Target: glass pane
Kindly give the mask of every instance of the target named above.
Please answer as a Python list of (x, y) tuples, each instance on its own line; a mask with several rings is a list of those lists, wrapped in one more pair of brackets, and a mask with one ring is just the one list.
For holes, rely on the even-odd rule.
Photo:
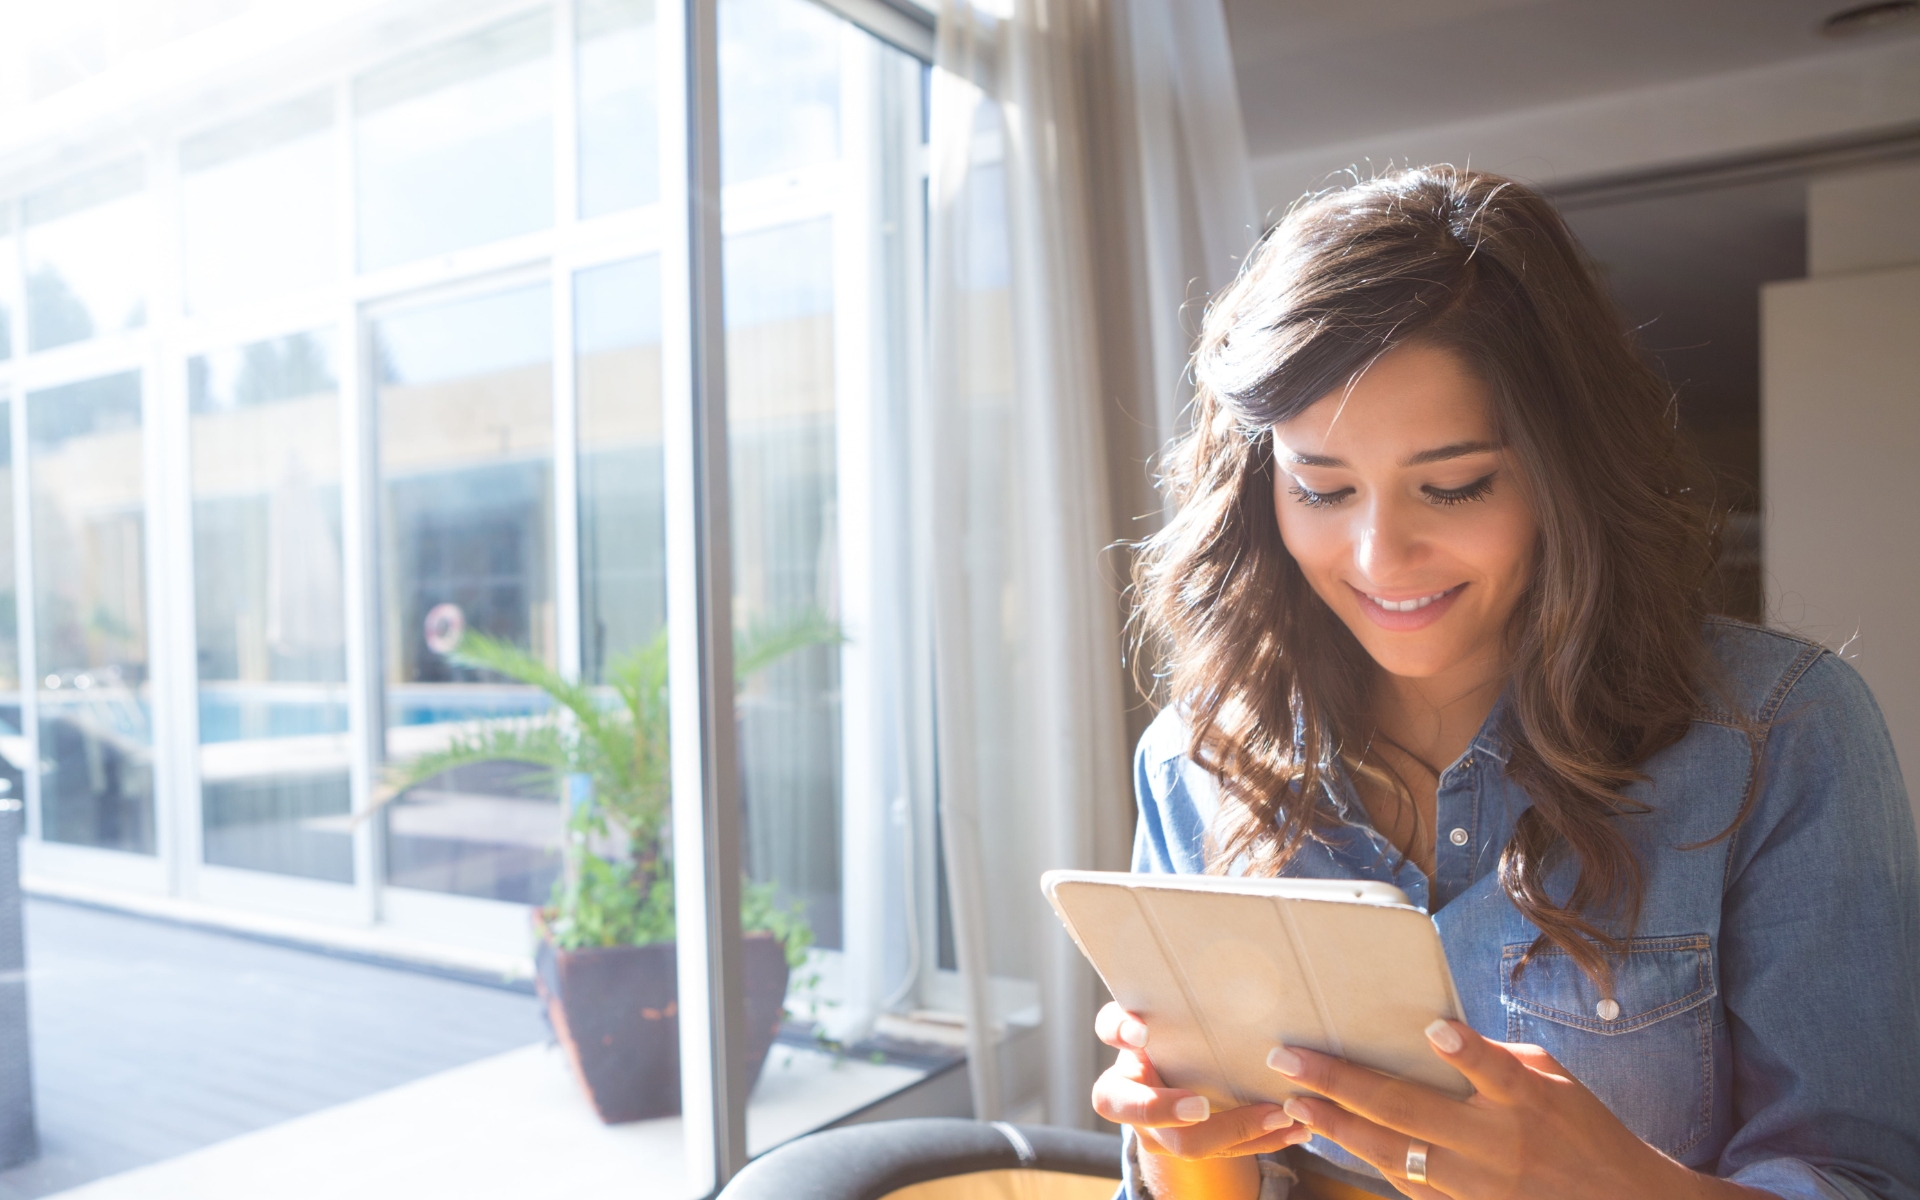
[(606, 683), (609, 666), (654, 641), (665, 622), (664, 516), (661, 469), (659, 275), (658, 258), (649, 256), (580, 272), (575, 279), (576, 383), (579, 404), (580, 540), (582, 583), (581, 659), (586, 679)]
[(719, 10), (723, 181), (736, 182), (834, 159), (838, 155), (839, 135), (840, 53), (847, 24), (818, 5), (790, 0), (725, 0)]
[(17, 629), (18, 605), (14, 543), (13, 452), (11, 424), (11, 403), (0, 389), (0, 811), (15, 812), (25, 795), (24, 771), (32, 761), (22, 734), (23, 725)]
[(141, 384), (138, 372), (125, 372), (29, 393), (27, 415), (31, 460), (35, 634), (39, 688), (42, 832), (47, 840), (151, 854), (156, 850), (149, 714)]
[(98, 336), (142, 327), (146, 322), (146, 278), (152, 236), (147, 226), (142, 165), (136, 159), (87, 173), (27, 198), (23, 204), (25, 285), (29, 349), (39, 351)]
[(658, 198), (658, 127), (654, 94), (656, 55), (652, 0), (579, 0), (576, 14), (578, 45), (577, 62), (580, 216), (588, 217), (655, 202)]
[(17, 308), (17, 247), (12, 226), (13, 204), (0, 203), (0, 362), (12, 358), (13, 340), (12, 317)]
[[(834, 164), (835, 189), (857, 190), (880, 201), (870, 223), (836, 217), (837, 200), (792, 189), (784, 211), (731, 210), (723, 249), (735, 633), (741, 665), (737, 705), (743, 808), (744, 1018), (762, 1067), (748, 1107), (748, 1147), (754, 1152), (912, 1084), (954, 1051), (912, 1018), (931, 970), (936, 920), (932, 842), (930, 756), (916, 746), (924, 665), (915, 657), (906, 372), (916, 231), (919, 75), (917, 64), (804, 0), (722, 0), (722, 158), (735, 179), (832, 159), (843, 145), (872, 146), (872, 156)], [(842, 96), (872, 98), (855, 109)]]
[(323, 92), (263, 112), (187, 140), (181, 145), (181, 193), (185, 299), (188, 311), (198, 313), (326, 284), (335, 274), (334, 205), (335, 160), (331, 96)]
[(429, 49), (363, 75), (354, 84), (359, 266), (373, 270), (548, 227), (553, 220), (551, 18), (545, 9)]
[[(551, 362), (549, 289), (542, 284), (434, 305), (382, 318), (373, 323), (380, 493), (386, 741), (389, 758), (399, 763), (515, 731), (519, 718), (545, 710), (543, 693), (466, 659), (477, 635), (550, 666), (554, 660)], [(387, 808), (386, 876), (392, 884), (522, 903), (544, 902), (558, 870), (560, 824), (556, 790), (524, 764), (482, 758), (421, 780)]]
[[(736, 619), (747, 631), (836, 621), (838, 576), (834, 363), (833, 229), (829, 220), (815, 219), (727, 239), (725, 268)], [(829, 641), (797, 649), (745, 683), (739, 702), (743, 792), (747, 808), (745, 856), (751, 877), (804, 904), (818, 946), (840, 948), (840, 807), (839, 652)]]
[(189, 360), (195, 586), (204, 861), (211, 863), (347, 883), (353, 882), (345, 679), (344, 591), (341, 552), (338, 388), (332, 335), (316, 331), (271, 339)]

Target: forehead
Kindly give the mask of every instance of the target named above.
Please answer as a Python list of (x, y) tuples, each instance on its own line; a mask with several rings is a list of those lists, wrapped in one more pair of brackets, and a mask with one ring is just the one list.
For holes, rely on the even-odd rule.
[(1485, 384), (1454, 350), (1414, 343), (1400, 345), (1374, 362), (1349, 386), (1333, 390), (1293, 417), (1273, 427), (1277, 447), (1286, 452), (1338, 458), (1351, 463), (1383, 458), (1398, 461), (1422, 450), (1461, 442), (1494, 442), (1491, 397)]

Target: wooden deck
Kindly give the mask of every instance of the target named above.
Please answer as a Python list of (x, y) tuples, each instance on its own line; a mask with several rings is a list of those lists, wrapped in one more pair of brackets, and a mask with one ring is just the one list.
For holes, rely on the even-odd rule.
[(34, 1162), (0, 1174), (0, 1200), (40, 1197), (197, 1149), (545, 1039), (533, 998), (528, 995), (50, 901), (29, 899), (25, 908), (33, 1073), (42, 1156)]

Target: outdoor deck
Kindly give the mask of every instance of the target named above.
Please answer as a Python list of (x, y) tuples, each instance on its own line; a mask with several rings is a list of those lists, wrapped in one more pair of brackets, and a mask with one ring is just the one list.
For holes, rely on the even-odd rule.
[(33, 1079), (42, 1152), (39, 1160), (0, 1174), (0, 1200), (35, 1198), (178, 1155), (542, 1040), (545, 1032), (529, 995), (50, 901), (28, 899), (26, 921)]
[[(678, 1118), (606, 1127), (593, 1115), (558, 1050), (548, 1048), (532, 995), (60, 902), (30, 898), (26, 907), (32, 1063), (42, 1157), (0, 1175), (0, 1200), (21, 1200), (74, 1190), (69, 1200), (324, 1200), (460, 1195), (468, 1200), (519, 1200), (529, 1194), (632, 1195), (667, 1200), (686, 1194)], [(959, 1061), (952, 1052), (828, 1055), (801, 1045), (777, 1044), (748, 1107), (748, 1147), (756, 1152), (879, 1101)]]

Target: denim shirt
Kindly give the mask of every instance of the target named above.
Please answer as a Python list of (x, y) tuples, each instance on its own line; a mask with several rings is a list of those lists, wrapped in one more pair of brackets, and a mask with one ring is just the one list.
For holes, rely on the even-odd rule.
[[(1500, 704), (1437, 786), (1436, 872), (1430, 881), (1370, 826), (1349, 781), (1341, 778), (1326, 801), (1338, 823), (1323, 843), (1306, 843), (1286, 875), (1388, 881), (1433, 915), (1470, 1025), (1489, 1039), (1543, 1045), (1639, 1137), (1689, 1166), (1795, 1200), (1920, 1200), (1920, 861), (1913, 819), (1883, 717), (1861, 678), (1843, 661), (1809, 641), (1716, 618), (1705, 634), (1724, 673), (1719, 704), (1640, 768), (1648, 778), (1626, 791), (1651, 811), (1621, 820), (1643, 872), (1640, 920), (1616, 969), (1614, 1018), (1597, 1015), (1602, 993), (1562, 951), (1547, 951), (1515, 979), (1513, 968), (1538, 934), (1498, 885), (1496, 863), (1530, 797), (1505, 776)], [(1216, 780), (1186, 757), (1187, 729), (1171, 706), (1147, 729), (1136, 754), (1135, 872), (1198, 873), (1205, 869), (1207, 832), (1219, 806)], [(1337, 1176), (1391, 1195), (1372, 1168), (1321, 1138), (1305, 1147)], [(1732, 824), (1748, 791), (1754, 759), (1748, 728), (1762, 738), (1755, 808), (1732, 836), (1700, 847)], [(1286, 1195), (1287, 1170), (1263, 1163), (1263, 1199)], [(1565, 862), (1548, 880), (1555, 896), (1568, 895), (1573, 867)]]

